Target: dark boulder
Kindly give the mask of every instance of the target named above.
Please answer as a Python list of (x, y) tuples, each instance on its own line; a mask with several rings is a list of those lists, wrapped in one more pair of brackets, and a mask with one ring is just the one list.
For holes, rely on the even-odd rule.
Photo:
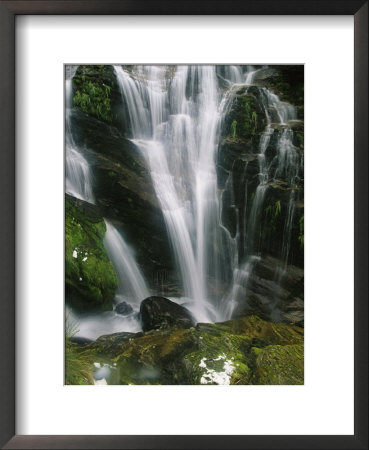
[(157, 329), (170, 327), (181, 328), (190, 328), (195, 324), (192, 316), (186, 308), (171, 301), (163, 297), (153, 296), (143, 300), (140, 307), (140, 311), (143, 330), (146, 331)]
[(125, 302), (122, 302), (118, 304), (115, 309), (116, 313), (121, 315), (126, 316), (132, 313), (133, 311), (133, 309), (131, 305)]

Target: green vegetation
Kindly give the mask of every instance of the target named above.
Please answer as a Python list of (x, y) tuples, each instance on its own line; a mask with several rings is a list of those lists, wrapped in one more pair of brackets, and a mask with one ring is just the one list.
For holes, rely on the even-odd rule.
[(243, 116), (243, 122), (241, 128), (241, 133), (247, 137), (253, 136), (256, 132), (258, 123), (257, 114), (255, 109), (256, 107), (256, 101), (255, 97), (251, 96), (242, 96)]
[(78, 325), (71, 319), (70, 314), (66, 314), (65, 324), (65, 385), (86, 385), (93, 384), (93, 366), (88, 355), (76, 350), (78, 346), (71, 341), (71, 339), (78, 331)]
[(81, 77), (81, 82), (74, 96), (74, 105), (83, 111), (97, 118), (108, 122), (112, 122), (111, 104), (110, 95), (111, 91), (111, 87), (103, 83), (100, 85), (89, 80), (84, 76)]
[(265, 208), (265, 212), (266, 216), (277, 218), (281, 213), (281, 204), (280, 200), (277, 200), (274, 204), (270, 205), (269, 205)]
[(303, 329), (296, 326), (267, 322), (256, 316), (250, 316), (221, 323), (211, 324), (198, 324), (195, 328), (185, 329), (170, 328), (151, 331), (143, 334), (119, 333), (99, 338), (95, 343), (89, 345), (86, 350), (94, 354), (95, 361), (110, 358), (110, 366), (116, 367), (118, 384), (215, 384), (224, 382), (232, 384), (303, 384)]
[(81, 208), (75, 205), (67, 197), (66, 202), (65, 233), (65, 266), (66, 300), (75, 309), (84, 311), (91, 310), (105, 311), (112, 308), (112, 303), (117, 287), (117, 278), (112, 264), (103, 245), (103, 238), (107, 229), (102, 218), (90, 216)]
[(231, 128), (232, 138), (235, 139), (237, 134), (236, 135), (237, 121), (235, 120), (234, 119), (231, 125)]
[(110, 66), (98, 65), (81, 65), (78, 69), (73, 79), (74, 97), (74, 105), (86, 113), (100, 120), (111, 123), (113, 118), (112, 111), (112, 87), (115, 82), (114, 74)]
[(255, 384), (270, 385), (290, 385), (303, 384), (304, 364), (304, 347), (300, 344), (293, 345), (287, 345), (283, 346), (279, 345), (274, 345), (268, 346), (260, 352), (256, 359), (256, 369), (253, 376), (253, 381)]

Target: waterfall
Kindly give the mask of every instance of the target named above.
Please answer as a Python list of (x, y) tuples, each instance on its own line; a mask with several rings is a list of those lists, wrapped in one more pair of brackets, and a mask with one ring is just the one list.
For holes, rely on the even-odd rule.
[[(275, 268), (274, 281), (281, 287), (286, 268), (291, 260), (291, 237), (299, 194), (299, 176), (303, 163), (299, 151), (294, 145), (293, 127), (297, 117), (294, 106), (282, 100), (267, 88), (257, 86), (259, 72), (267, 68), (258, 66), (129, 66), (115, 65), (114, 71), (128, 122), (123, 128), (126, 137), (140, 150), (146, 164), (163, 218), (182, 289), (182, 297), (173, 300), (188, 307), (198, 322), (215, 322), (230, 319), (238, 305), (246, 299), (251, 276), (263, 257), (261, 229), (273, 187), (284, 182), (284, 220), (281, 234), (280, 265)], [(256, 134), (247, 150), (251, 154), (244, 159), (241, 173), (226, 169), (221, 189), (218, 184), (219, 160), (218, 152), (228, 131), (224, 129), (225, 122), (239, 94), (255, 96), (259, 110), (264, 114), (265, 128)], [(134, 253), (124, 239), (124, 234), (106, 219), (107, 231), (103, 243), (118, 275), (118, 286), (115, 303), (125, 300), (132, 304), (136, 313), (141, 301), (150, 295), (150, 290), (135, 260)], [(87, 202), (94, 203), (92, 172), (83, 148), (79, 148), (72, 132), (73, 106), (72, 81), (77, 67), (68, 66), (66, 78), (66, 192)], [(248, 166), (256, 173), (252, 186), (253, 190), (248, 192)], [(235, 223), (231, 225), (222, 222), (227, 213), (226, 208), (230, 210)], [(129, 328), (140, 326), (132, 315)], [(277, 304), (278, 292), (273, 300)]]
[[(284, 176), (292, 186), (296, 181), (300, 166), (300, 159), (292, 143), (293, 133), (288, 123), (296, 119), (295, 107), (280, 100), (277, 95), (265, 88), (258, 88), (267, 123), (266, 127), (260, 138), (258, 158), (259, 166), (259, 181), (250, 210), (246, 203), (243, 211), (236, 211), (243, 229), (238, 228), (236, 235), (233, 239), (221, 220), (221, 196), (217, 187), (216, 161), (222, 121), (234, 99), (232, 95), (237, 88), (251, 86), (259, 69), (252, 66), (131, 66), (127, 67), (116, 65), (114, 69), (124, 103), (127, 109), (130, 122), (131, 139), (141, 151), (149, 168), (155, 192), (162, 210), (169, 238), (183, 285), (184, 296), (192, 312), (198, 321), (215, 321), (230, 318), (236, 306), (242, 290), (243, 295), (254, 266), (260, 259), (258, 230), (270, 181)], [(290, 204), (283, 234), (283, 257), (287, 265), (295, 201), (295, 191), (292, 187), (290, 195)], [(278, 132), (277, 153), (272, 163), (267, 161), (266, 154), (276, 123), (283, 130)], [(227, 278), (228, 271), (232, 274), (227, 293), (216, 294), (216, 283)], [(238, 249), (242, 240), (243, 246), (241, 260)], [(222, 91), (219, 87), (219, 82), (229, 87)]]
[[(296, 187), (302, 163), (296, 147), (293, 144), (293, 133), (290, 124), (297, 120), (296, 111), (292, 105), (280, 101), (277, 95), (264, 88), (260, 88), (260, 92), (265, 116), (267, 120), (267, 124), (260, 137), (258, 158), (259, 172), (259, 183), (256, 188), (247, 221), (246, 201), (243, 213), (243, 251), (244, 259), (233, 265), (233, 280), (226, 298), (225, 307), (230, 318), (239, 301), (245, 297), (249, 280), (255, 266), (260, 260), (260, 223), (265, 203), (266, 194), (269, 188), (269, 183), (282, 178), (287, 182), (290, 189), (288, 209), (284, 225), (282, 240), (282, 255), (283, 265), (276, 267), (274, 279), (280, 287), (288, 263), (292, 225), (295, 211)], [(267, 162), (266, 154), (274, 128), (278, 124), (282, 129), (277, 133), (276, 154), (271, 162)], [(275, 321), (279, 318), (278, 312), (273, 311), (277, 305), (279, 292), (275, 292), (275, 298), (271, 299), (269, 306), (272, 310), (272, 316)], [(248, 73), (245, 85), (252, 84), (253, 78), (258, 70)], [(240, 246), (241, 242), (239, 231), (234, 239), (236, 245)], [(276, 123), (272, 123), (271, 114), (276, 119)]]
[(66, 89), (65, 93), (66, 97), (66, 117), (65, 128), (66, 150), (66, 164), (65, 168), (66, 184), (66, 192), (77, 198), (84, 200), (90, 203), (94, 203), (94, 197), (92, 191), (92, 177), (89, 165), (87, 161), (82, 154), (81, 150), (79, 149), (74, 140), (71, 128), (71, 115), (73, 104), (72, 81), (78, 66), (66, 66)]
[(118, 299), (126, 298), (129, 303), (135, 303), (139, 306), (140, 302), (144, 299), (150, 296), (150, 294), (140, 270), (136, 262), (132, 251), (116, 228), (109, 222), (105, 219), (106, 228), (107, 230), (104, 239), (104, 245), (113, 264), (118, 278), (118, 289), (116, 295)]
[[(141, 331), (141, 325), (137, 315), (141, 301), (150, 295), (149, 291), (131, 250), (118, 230), (109, 222), (105, 220), (107, 230), (104, 238), (103, 243), (112, 262), (118, 278), (118, 288), (115, 299), (116, 304), (125, 299), (133, 308), (134, 313), (124, 317), (110, 310), (101, 315), (83, 315), (79, 317), (75, 316), (75, 320), (78, 324), (79, 330), (76, 335), (94, 339), (102, 335), (121, 331), (134, 332)], [(66, 138), (66, 192), (75, 197), (90, 203), (95, 203), (93, 192), (93, 179), (91, 169), (89, 164), (76, 144), (73, 136), (71, 124), (72, 119), (71, 115), (73, 106), (72, 89), (72, 81), (78, 66), (66, 66), (66, 122), (65, 126)]]
[(184, 294), (198, 320), (211, 321), (218, 319), (214, 302), (209, 296), (207, 279), (217, 280), (220, 275), (220, 257), (222, 253), (221, 230), (219, 218), (219, 205), (215, 159), (220, 130), (219, 97), (215, 66), (178, 66), (168, 81), (167, 67), (134, 67), (135, 76), (120, 66), (115, 66), (115, 70), (123, 98), (127, 106), (131, 124), (133, 142), (140, 148), (148, 164), (156, 194), (161, 206), (169, 237), (183, 284)]

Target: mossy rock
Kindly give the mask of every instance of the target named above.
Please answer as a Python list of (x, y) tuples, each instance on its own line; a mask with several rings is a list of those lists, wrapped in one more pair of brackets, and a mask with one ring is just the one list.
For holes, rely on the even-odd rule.
[(103, 240), (106, 230), (104, 221), (93, 206), (87, 204), (70, 196), (66, 196), (65, 209), (65, 269), (66, 301), (75, 311), (102, 311), (112, 309), (112, 303), (117, 287), (117, 278), (112, 264), (103, 245)]
[[(255, 374), (263, 351), (271, 346), (287, 346), (291, 347), (303, 345), (303, 329), (296, 326), (267, 322), (255, 316), (251, 316), (215, 324), (199, 324), (189, 329), (180, 329), (176, 328), (155, 330), (149, 332), (136, 334), (122, 333), (100, 337), (95, 343), (84, 346), (84, 351), (91, 352), (97, 361), (111, 359), (109, 364), (115, 366), (119, 384), (180, 384), (184, 385), (209, 384), (264, 384), (263, 380)], [(300, 370), (293, 377), (302, 382)], [(282, 364), (283, 360), (282, 356), (277, 364)]]
[(112, 122), (112, 115), (111, 92), (115, 82), (115, 78), (111, 66), (99, 65), (101, 66), (91, 65), (83, 66), (79, 66), (73, 79), (73, 98), (74, 106), (92, 116), (109, 123)]
[(231, 141), (238, 142), (241, 140), (248, 140), (261, 133), (265, 128), (267, 122), (266, 121), (265, 114), (261, 105), (258, 88), (250, 88), (248, 89), (242, 88), (234, 93), (234, 100), (230, 111), (227, 115), (223, 132)]
[(257, 352), (256, 365), (256, 369), (253, 375), (253, 384), (272, 385), (299, 385), (304, 384), (304, 347), (301, 345), (287, 345), (283, 346), (279, 345), (271, 345)]

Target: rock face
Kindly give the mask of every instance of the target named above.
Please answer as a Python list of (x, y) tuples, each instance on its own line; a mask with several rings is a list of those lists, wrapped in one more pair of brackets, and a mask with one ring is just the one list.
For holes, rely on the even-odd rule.
[(287, 65), (283, 66), (279, 66), (272, 68), (265, 68), (256, 73), (254, 81), (257, 85), (268, 87), (279, 96), (281, 100), (286, 101), (296, 106), (299, 120), (304, 120), (304, 67), (300, 65)]
[[(277, 66), (259, 70), (255, 76), (253, 86), (236, 88), (230, 93), (228, 107), (221, 129), (222, 135), (218, 153), (217, 165), (218, 187), (221, 193), (222, 213), (222, 222), (232, 238), (237, 238), (238, 259), (241, 263), (245, 281), (237, 295), (238, 306), (235, 312), (235, 317), (252, 314), (256, 314), (267, 320), (303, 325), (304, 296), (303, 279), (304, 253), (304, 175), (303, 165), (304, 147), (303, 103), (304, 99), (304, 71), (302, 66)], [(267, 101), (266, 87), (279, 96), (280, 100), (295, 106), (299, 120), (282, 123), (273, 102)], [(267, 114), (271, 122), (266, 135)], [(287, 103), (279, 104), (281, 108), (288, 108)], [(262, 156), (260, 148), (267, 142)], [(261, 161), (267, 169), (262, 172)], [(289, 158), (282, 162), (287, 153)]]
[(111, 384), (265, 384), (304, 384), (303, 369), (304, 365), (303, 352), (303, 329), (296, 326), (266, 322), (255, 316), (250, 317), (214, 324), (197, 324), (195, 328), (166, 328), (137, 334), (121, 333), (102, 337), (88, 346), (83, 346), (84, 354), (90, 354), (91, 361), (105, 362), (116, 369), (116, 378)]
[(193, 319), (190, 313), (186, 308), (171, 301), (163, 297), (153, 296), (142, 301), (140, 308), (141, 321), (143, 330), (146, 331), (169, 327), (184, 328), (190, 328), (194, 323)]
[(105, 224), (97, 208), (93, 205), (66, 195), (65, 210), (65, 278), (66, 302), (73, 310), (80, 312), (112, 310), (112, 303), (117, 287), (117, 278), (112, 264), (103, 245), (103, 239), (106, 229)]
[(258, 261), (255, 266), (249, 279), (244, 302), (240, 303), (234, 314), (235, 317), (242, 317), (250, 315), (256, 315), (265, 320), (271, 320), (284, 323), (293, 323), (299, 326), (304, 326), (304, 272), (302, 268), (291, 265), (287, 266), (283, 275), (279, 278), (275, 278), (275, 268), (280, 262), (273, 257), (267, 256)]

